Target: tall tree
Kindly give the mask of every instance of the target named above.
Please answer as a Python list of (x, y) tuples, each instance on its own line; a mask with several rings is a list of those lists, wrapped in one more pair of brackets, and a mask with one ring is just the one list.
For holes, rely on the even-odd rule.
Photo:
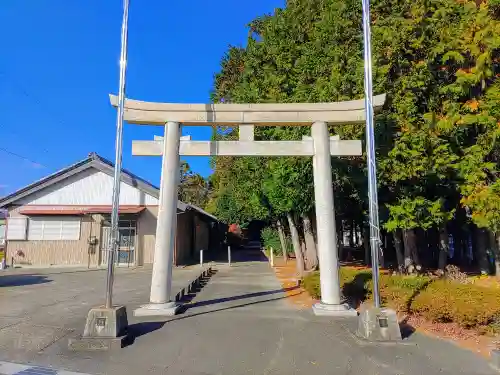
[[(375, 129), (377, 150), (380, 214), (385, 229), (393, 231), (398, 262), (433, 264), (442, 268), (451, 254), (447, 236), (460, 230), (470, 221), (499, 235), (498, 139), (499, 135), (500, 14), (498, 1), (412, 0), (377, 0), (372, 3), (372, 28), (374, 87), (376, 93), (387, 92), (387, 101), (382, 113), (377, 116)], [(216, 75), (213, 100), (236, 102), (325, 102), (355, 99), (363, 96), (363, 71), (361, 5), (357, 0), (288, 0), (285, 8), (251, 22), (247, 45), (243, 48), (231, 47), (222, 61), (221, 71)], [(240, 163), (234, 159), (217, 161), (216, 177), (240, 175), (264, 183), (264, 188), (253, 187), (258, 194), (258, 207), (267, 207), (268, 216), (291, 214), (292, 219), (310, 212), (313, 203), (308, 161), (286, 158), (265, 160), (260, 168), (266, 171), (257, 178), (251, 164)], [(366, 161), (363, 157), (332, 160), (336, 213), (340, 228), (347, 222), (352, 227), (367, 227)], [(258, 128), (258, 139), (297, 139), (305, 130), (285, 128)], [(332, 134), (338, 134), (344, 139), (364, 139), (363, 126), (347, 124), (330, 129)], [(432, 246), (422, 245), (422, 238), (431, 238), (434, 231), (438, 252), (433, 254)], [(219, 185), (225, 193), (231, 184)], [(237, 203), (241, 195), (231, 191)], [(251, 216), (253, 210), (241, 210)]]
[(188, 163), (184, 161), (181, 161), (180, 166), (180, 179), (178, 191), (178, 195), (180, 200), (186, 203), (189, 203), (203, 208), (207, 205), (210, 190), (208, 181), (204, 179), (201, 175), (192, 171)]

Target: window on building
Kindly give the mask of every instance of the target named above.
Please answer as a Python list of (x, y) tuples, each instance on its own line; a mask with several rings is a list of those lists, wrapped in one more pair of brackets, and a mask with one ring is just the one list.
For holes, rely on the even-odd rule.
[(80, 240), (80, 217), (73, 217), (69, 216), (67, 217), (30, 217), (28, 227), (28, 240)]
[(7, 226), (7, 240), (26, 240), (27, 217), (12, 217), (8, 219)]

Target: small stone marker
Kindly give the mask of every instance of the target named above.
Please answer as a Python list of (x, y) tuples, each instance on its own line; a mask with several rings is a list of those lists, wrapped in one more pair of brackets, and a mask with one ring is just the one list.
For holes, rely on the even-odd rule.
[(357, 335), (369, 341), (401, 341), (402, 339), (401, 333), (396, 313), (394, 310), (383, 308), (378, 308), (364, 303), (361, 307), (358, 323)]
[(111, 308), (100, 307), (92, 308), (88, 314), (83, 335), (79, 337), (70, 339), (68, 346), (70, 350), (107, 350), (122, 347), (127, 334), (126, 332), (128, 324), (126, 309), (124, 306), (115, 306)]

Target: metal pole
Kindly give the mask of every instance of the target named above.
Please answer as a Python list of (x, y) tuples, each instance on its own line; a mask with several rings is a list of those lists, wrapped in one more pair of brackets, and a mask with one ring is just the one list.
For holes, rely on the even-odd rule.
[(231, 266), (231, 247), (229, 244), (227, 248), (228, 252), (228, 265)]
[(106, 295), (105, 308), (112, 308), (112, 296), (114, 276), (114, 263), (115, 253), (118, 247), (119, 235), (118, 231), (120, 186), (121, 176), (122, 154), (122, 145), (123, 119), (125, 95), (126, 77), (128, 27), (128, 16), (129, 0), (123, 0), (123, 15), (121, 35), (121, 44), (120, 67), (119, 82), (118, 107), (116, 125), (115, 158), (115, 163), (112, 200), (111, 227), (111, 238), (108, 244), (108, 259), (106, 285)]
[(370, 5), (369, 0), (362, 0), (363, 16), (364, 61), (364, 79), (365, 101), (366, 123), (366, 145), (368, 173), (369, 209), (370, 244), (371, 248), (373, 283), (373, 290), (375, 306), (380, 308), (379, 277), (379, 257), (380, 235), (379, 227), (378, 206), (376, 166), (374, 131), (373, 97), (372, 88), (371, 36), (370, 25)]

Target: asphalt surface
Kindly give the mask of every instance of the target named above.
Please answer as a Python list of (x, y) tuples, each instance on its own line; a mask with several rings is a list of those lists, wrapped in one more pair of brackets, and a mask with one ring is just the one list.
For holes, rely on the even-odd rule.
[[(48, 282), (0, 288), (1, 323), (0, 338), (0, 360), (90, 374), (189, 374), (194, 375), (283, 374), (394, 375), (398, 374), (417, 375), (488, 375), (496, 373), (483, 358), (447, 342), (414, 333), (401, 344), (371, 344), (360, 341), (352, 334), (357, 324), (356, 319), (336, 319), (314, 316), (309, 309), (300, 309), (289, 303), (267, 262), (258, 253), (247, 252), (233, 255), (233, 268), (223, 264), (217, 265), (217, 271), (195, 295), (188, 296), (184, 313), (168, 319), (132, 318), (132, 309), (142, 303), (148, 294), (150, 270), (140, 270), (118, 273), (116, 283), (116, 301), (126, 304), (129, 312), (129, 324), (135, 340), (128, 347), (112, 352), (73, 352), (67, 349), (67, 339), (82, 331), (87, 309), (102, 297), (96, 289), (103, 281), (102, 276), (91, 272), (63, 276), (47, 275)], [(22, 347), (14, 339), (20, 335), (31, 343)], [(186, 272), (185, 276), (176, 275), (177, 281), (189, 279), (189, 270), (179, 272)], [(16, 314), (20, 314), (25, 318), (20, 321)]]

